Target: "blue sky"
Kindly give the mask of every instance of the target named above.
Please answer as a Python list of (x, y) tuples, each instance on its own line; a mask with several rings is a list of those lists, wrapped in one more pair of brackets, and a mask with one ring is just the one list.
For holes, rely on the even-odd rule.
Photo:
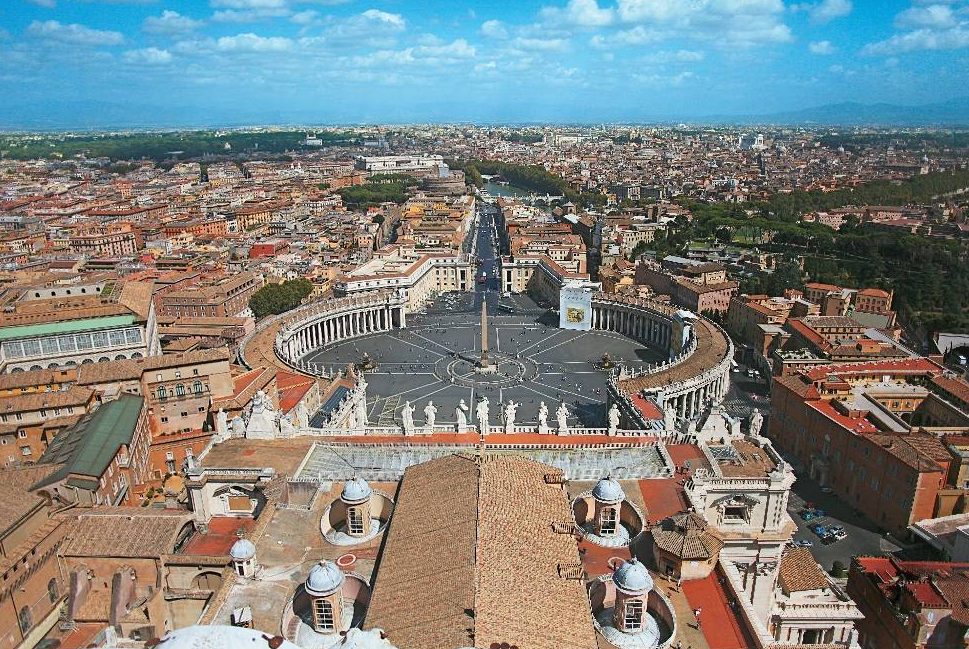
[(0, 111), (0, 126), (38, 116), (80, 126), (106, 120), (126, 111), (146, 122), (167, 123), (464, 121), (571, 121), (685, 119), (714, 115), (761, 114), (845, 101), (922, 104), (969, 94), (969, 0), (533, 0), (469, 2), (454, 0), (5, 0), (0, 5), (0, 89), (7, 101)]

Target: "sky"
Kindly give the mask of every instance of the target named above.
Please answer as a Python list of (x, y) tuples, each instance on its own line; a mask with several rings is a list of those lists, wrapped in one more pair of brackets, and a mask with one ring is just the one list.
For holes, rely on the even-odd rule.
[(758, 115), (842, 102), (920, 104), (944, 101), (969, 94), (969, 0), (1, 0), (0, 21), (0, 127), (38, 122), (80, 127), (122, 120), (156, 125), (181, 124), (431, 122), (568, 122), (686, 120), (707, 116)]

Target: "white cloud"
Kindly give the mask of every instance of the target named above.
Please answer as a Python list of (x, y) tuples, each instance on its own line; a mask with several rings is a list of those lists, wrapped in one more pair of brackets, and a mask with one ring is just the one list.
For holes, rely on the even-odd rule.
[(702, 61), (705, 57), (704, 53), (699, 51), (685, 50), (679, 50), (675, 51), (658, 51), (650, 54), (642, 58), (642, 62), (651, 64), (664, 65), (679, 63), (689, 63)]
[(851, 0), (821, 0), (820, 2), (799, 4), (792, 5), (792, 10), (806, 12), (813, 23), (826, 23), (832, 20), (849, 15), (853, 9), (853, 4)]
[(613, 34), (608, 36), (602, 35), (596, 35), (591, 40), (592, 46), (601, 49), (605, 49), (617, 46), (635, 46), (658, 42), (665, 37), (664, 33), (653, 29), (647, 28), (641, 25), (638, 25), (630, 29), (617, 31)]
[(118, 45), (124, 42), (124, 37), (120, 32), (112, 31), (97, 30), (78, 24), (63, 24), (55, 20), (34, 21), (28, 26), (26, 33), (31, 36), (45, 40), (84, 46), (105, 46)]
[(215, 48), (222, 52), (279, 52), (291, 50), (293, 46), (293, 40), (283, 37), (263, 37), (250, 32), (231, 36), (221, 37), (215, 41)]
[(488, 38), (499, 39), (506, 39), (509, 37), (508, 30), (500, 20), (488, 20), (481, 25), (481, 33)]
[(56, 8), (56, 0), (28, 0), (33, 4), (41, 7), (48, 8)]
[(927, 6), (912, 7), (898, 14), (894, 22), (895, 26), (900, 29), (923, 28), (947, 28), (956, 26), (956, 19), (955, 14), (950, 6), (942, 4), (932, 4)]
[(147, 48), (124, 51), (123, 58), (128, 63), (148, 65), (163, 65), (171, 62), (173, 58), (171, 53), (166, 50), (153, 47)]
[(694, 0), (679, 2), (667, 0), (617, 0), (616, 14), (621, 22), (636, 24), (635, 28), (617, 34), (611, 38), (606, 36), (593, 40), (593, 46), (608, 47), (610, 43), (618, 45), (638, 45), (665, 39), (686, 38), (709, 41), (724, 47), (750, 47), (773, 42), (788, 42), (793, 39), (790, 30), (783, 22), (785, 8), (782, 0)]
[(247, 10), (236, 10), (232, 9), (216, 11), (211, 18), (213, 22), (224, 23), (246, 23), (259, 22), (268, 19), (286, 17), (291, 15), (290, 11), (287, 7), (275, 8), (270, 7)]
[(143, 31), (151, 33), (168, 34), (175, 34), (182, 33), (196, 29), (203, 25), (204, 21), (193, 19), (170, 10), (164, 10), (160, 16), (151, 16), (145, 19), (142, 26)]
[(286, 0), (211, 0), (210, 5), (214, 8), (241, 10), (282, 9), (286, 9), (288, 4)]
[(824, 40), (820, 41), (816, 41), (809, 43), (809, 51), (814, 54), (819, 55), (830, 55), (834, 53), (836, 49), (830, 41)]
[(938, 31), (927, 29), (921, 29), (893, 36), (888, 39), (866, 45), (861, 52), (866, 55), (891, 55), (920, 50), (948, 50), (969, 47), (969, 28), (960, 26), (951, 29)]
[(548, 39), (519, 37), (513, 40), (514, 47), (527, 51), (565, 51), (568, 47), (568, 41), (563, 38), (546, 38)]
[(477, 49), (464, 39), (457, 39), (448, 43), (411, 47), (400, 50), (379, 50), (363, 55), (352, 57), (352, 65), (362, 67), (411, 66), (417, 65), (438, 66), (448, 65), (475, 58)]
[(295, 13), (290, 18), (290, 20), (295, 23), (301, 25), (309, 25), (317, 21), (319, 13), (314, 10), (306, 10)]
[(612, 8), (600, 8), (597, 0), (570, 0), (564, 8), (556, 7), (544, 7), (539, 14), (546, 23), (563, 23), (570, 26), (587, 27), (601, 27), (610, 25), (614, 19), (614, 12)]
[(375, 9), (369, 9), (360, 14), (360, 18), (370, 22), (376, 23), (388, 26), (398, 30), (403, 30), (406, 26), (406, 22), (400, 14), (389, 13)]

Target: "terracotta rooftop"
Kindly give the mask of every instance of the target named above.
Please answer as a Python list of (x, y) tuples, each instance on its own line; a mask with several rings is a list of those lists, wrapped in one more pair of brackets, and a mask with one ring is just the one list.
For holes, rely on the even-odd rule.
[(831, 584), (825, 574), (821, 569), (809, 549), (801, 547), (787, 549), (782, 556), (779, 571), (779, 582), (786, 593), (830, 588)]
[(573, 520), (563, 486), (545, 480), (548, 475), (561, 475), (557, 469), (518, 456), (461, 456), (455, 455), (413, 466), (405, 472), (364, 626), (384, 628), (390, 641), (402, 649), (443, 649), (474, 646), (487, 647), (505, 642), (532, 649), (595, 649), (597, 642), (583, 580), (566, 576), (581, 563), (573, 535), (555, 533), (552, 523)]
[(182, 510), (165, 510), (136, 507), (104, 507), (82, 512), (68, 522), (71, 526), (62, 549), (63, 556), (80, 557), (95, 557), (154, 558), (174, 553), (181, 536), (191, 531), (192, 514)]
[(5, 531), (19, 523), (20, 519), (29, 513), (44, 502), (44, 498), (30, 491), (31, 486), (45, 478), (61, 467), (57, 465), (33, 465), (24, 467), (10, 468), (0, 468), (0, 484), (4, 497), (0, 499), (0, 531)]
[(717, 534), (709, 528), (703, 518), (697, 514), (688, 512), (676, 515), (663, 521), (652, 533), (654, 543), (658, 547), (683, 560), (706, 560), (716, 556), (724, 544)]

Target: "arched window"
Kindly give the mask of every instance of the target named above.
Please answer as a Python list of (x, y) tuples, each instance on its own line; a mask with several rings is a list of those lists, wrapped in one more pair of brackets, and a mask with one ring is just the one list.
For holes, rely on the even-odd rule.
[(52, 578), (48, 583), (47, 588), (49, 600), (51, 604), (55, 604), (59, 598), (59, 589), (58, 584), (56, 578)]
[(643, 600), (635, 599), (626, 602), (624, 618), (624, 623), (625, 631), (633, 631), (641, 629), (642, 625), (643, 611)]
[(616, 511), (614, 507), (606, 507), (602, 509), (600, 516), (600, 535), (605, 536), (615, 535), (617, 526), (616, 515)]
[(18, 618), (21, 634), (26, 635), (33, 626), (32, 615), (30, 610), (26, 605), (19, 610)]
[(201, 394), (203, 390), (203, 386), (201, 382), (196, 380), (193, 384), (193, 392), (196, 394)]
[(175, 392), (176, 396), (184, 396), (186, 392), (183, 384), (177, 384), (175, 388)]
[(168, 395), (167, 390), (164, 386), (160, 386), (158, 389), (158, 395), (159, 399), (166, 399)]
[(354, 535), (363, 535), (364, 531), (364, 523), (361, 508), (357, 507), (349, 507), (347, 510), (347, 521), (349, 534)]
[(334, 631), (335, 629), (332, 603), (324, 599), (318, 598), (313, 600), (314, 624), (316, 631), (324, 633)]

